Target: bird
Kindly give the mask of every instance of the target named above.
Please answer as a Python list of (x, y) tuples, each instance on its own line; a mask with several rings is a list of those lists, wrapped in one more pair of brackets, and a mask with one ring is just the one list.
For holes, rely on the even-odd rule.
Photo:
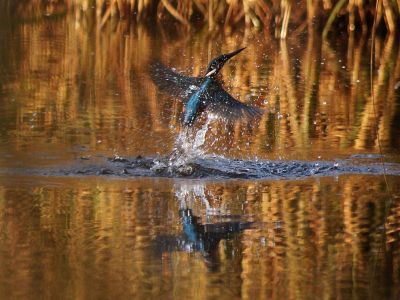
[(202, 223), (202, 218), (195, 215), (190, 208), (179, 209), (180, 222), (182, 226), (182, 233), (171, 235), (169, 234), (157, 235), (152, 242), (152, 249), (154, 254), (161, 257), (163, 253), (177, 251), (193, 252), (194, 251), (199, 252), (204, 258), (209, 268), (214, 268), (220, 265), (219, 248), (220, 242), (224, 240), (236, 243), (240, 242), (240, 233), (249, 230), (257, 228), (257, 223), (250, 221), (242, 220), (236, 216), (225, 216), (227, 221)]
[(194, 125), (197, 118), (205, 111), (212, 113), (228, 121), (232, 121), (244, 118), (254, 118), (262, 115), (263, 110), (243, 103), (237, 100), (226, 91), (223, 88), (219, 73), (227, 61), (245, 49), (245, 47), (223, 55), (213, 58), (209, 63), (204, 76), (194, 77), (182, 75), (171, 69), (159, 62), (154, 62), (150, 68), (150, 75), (153, 81), (160, 90), (160, 91), (168, 94), (183, 102), (185, 105), (182, 121), (183, 126), (190, 127)]

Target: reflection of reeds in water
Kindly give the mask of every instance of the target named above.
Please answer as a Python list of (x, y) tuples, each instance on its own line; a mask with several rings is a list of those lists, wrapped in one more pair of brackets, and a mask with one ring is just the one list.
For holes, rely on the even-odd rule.
[[(0, 277), (0, 291), (3, 296), (25, 298), (28, 294), (31, 298), (44, 291), (49, 298), (65, 291), (71, 298), (104, 297), (108, 298), (134, 295), (141, 299), (174, 293), (175, 297), (202, 298), (210, 294), (220, 295), (229, 281), (230, 292), (243, 298), (310, 299), (337, 298), (348, 299), (350, 295), (363, 300), (370, 293), (395, 295), (398, 287), (400, 265), (398, 260), (399, 226), (399, 203), (394, 204), (388, 216), (387, 235), (382, 229), (385, 207), (383, 181), (375, 177), (343, 176), (337, 182), (329, 178), (296, 182), (243, 183), (224, 185), (212, 183), (204, 185), (205, 193), (214, 207), (225, 207), (238, 214), (242, 205), (244, 214), (254, 217), (258, 225), (255, 229), (244, 231), (234, 245), (222, 240), (217, 251), (219, 266), (211, 271), (207, 268), (207, 258), (191, 253), (165, 252), (159, 257), (152, 257), (151, 242), (157, 235), (179, 235), (183, 231), (179, 222), (179, 206), (171, 184), (162, 180), (155, 186), (153, 181), (118, 182), (65, 179), (75, 188), (57, 187), (58, 179), (54, 179), (54, 187), (21, 189), (19, 180), (13, 187), (0, 188), (0, 207), (3, 212), (0, 218), (0, 265), (4, 273)], [(210, 195), (221, 195), (217, 204)], [(394, 187), (393, 193), (399, 195), (398, 187)], [(223, 294), (225, 298), (232, 298), (231, 294)], [(386, 241), (386, 246), (381, 247), (381, 241)], [(376, 259), (377, 263), (375, 270), (372, 263)], [(374, 286), (370, 288), (372, 277)]]
[(264, 28), (270, 31), (274, 30), (276, 38), (286, 38), (291, 27), (296, 35), (306, 28), (311, 32), (323, 24), (323, 35), (326, 36), (328, 32), (346, 20), (348, 32), (352, 34), (357, 28), (361, 28), (364, 34), (371, 25), (370, 19), (376, 12), (378, 25), (382, 22), (387, 30), (392, 33), (396, 33), (400, 11), (400, 3), (395, 1), (381, 0), (376, 6), (374, 2), (357, 1), (353, 0), (349, 1), (340, 0), (336, 1), (327, 0), (322, 2), (308, 0), (296, 4), (296, 9), (292, 9), (292, 2), (287, 0), (275, 0), (267, 2), (263, 0), (231, 0), (227, 1), (205, 0), (185, 0), (181, 1), (163, 0), (71, 0), (56, 1), (30, 0), (13, 3), (10, 10), (25, 15), (39, 15), (74, 9), (77, 14), (95, 15), (101, 27), (109, 20), (129, 20), (142, 21), (172, 19), (186, 27), (193, 25), (206, 24), (210, 31), (222, 27), (229, 31), (238, 25), (244, 23), (246, 27)]
[[(9, 102), (5, 102), (5, 108), (16, 109), (15, 128), (6, 123), (3, 128), (9, 128), (16, 150), (27, 146), (36, 147), (49, 145), (87, 145), (94, 149), (135, 153), (142, 151), (154, 153), (160, 150), (160, 142), (172, 144), (172, 132), (165, 123), (179, 127), (180, 104), (159, 94), (148, 76), (148, 65), (154, 59), (159, 59), (187, 74), (201, 74), (210, 59), (218, 54), (247, 44), (247, 49), (224, 67), (223, 74), (228, 90), (241, 100), (264, 108), (266, 112), (260, 122), (249, 125), (238, 123), (228, 129), (217, 125), (212, 127), (209, 134), (211, 142), (218, 137), (212, 149), (237, 156), (244, 151), (250, 155), (272, 153), (273, 157), (282, 156), (301, 158), (314, 157), (323, 153), (328, 158), (342, 151), (351, 153), (351, 149), (377, 151), (376, 139), (378, 132), (385, 150), (398, 146), (396, 136), (398, 130), (394, 121), (398, 113), (395, 106), (400, 76), (399, 49), (395, 39), (377, 40), (376, 72), (374, 78), (377, 120), (374, 119), (369, 86), (369, 67), (363, 54), (369, 48), (364, 39), (349, 42), (344, 56), (341, 48), (336, 49), (310, 34), (303, 51), (297, 40), (289, 41), (260, 43), (249, 37), (239, 38), (235, 35), (225, 37), (223, 48), (214, 48), (213, 37), (199, 33), (194, 44), (183, 35), (171, 42), (167, 31), (158, 33), (155, 38), (142, 26), (132, 27), (120, 21), (114, 28), (106, 28), (114, 33), (110, 35), (94, 30), (85, 22), (78, 25), (68, 18), (54, 22), (21, 25), (18, 34), (22, 43), (16, 46), (17, 56), (7, 72), (16, 75), (2, 82), (2, 89), (17, 101), (17, 106)], [(148, 136), (153, 136), (155, 140), (149, 143)]]
[[(378, 146), (378, 134), (384, 145), (387, 145), (388, 141), (390, 138), (390, 126), (383, 129), (386, 126), (380, 123), (387, 122), (393, 118), (396, 111), (395, 106), (395, 94), (396, 79), (399, 75), (399, 65), (390, 63), (399, 59), (398, 49), (398, 45), (395, 41), (395, 38), (390, 36), (386, 42), (382, 51), (380, 54), (379, 65), (376, 76), (373, 83), (374, 91), (374, 95), (375, 103), (370, 96), (368, 98), (360, 128), (355, 144), (355, 148), (363, 148), (368, 142), (376, 147)], [(389, 83), (393, 88), (388, 90), (384, 87)], [(374, 105), (377, 112), (377, 117), (374, 113)], [(390, 118), (385, 118), (381, 116), (387, 116)], [(395, 78), (391, 78), (394, 74)]]
[[(272, 184), (264, 187), (262, 212), (266, 223), (264, 230), (257, 232), (248, 231), (244, 239), (247, 246), (243, 259), (243, 278), (257, 278), (256, 281), (245, 282), (246, 296), (254, 298), (300, 299), (337, 297), (346, 298), (350, 295), (365, 298), (372, 292), (394, 286), (398, 279), (398, 274), (395, 280), (381, 288), (376, 280), (382, 272), (396, 272), (397, 262), (393, 264), (387, 260), (395, 257), (399, 247), (393, 245), (391, 249), (381, 248), (383, 214), (385, 206), (384, 201), (372, 199), (367, 194), (382, 193), (380, 185), (368, 180), (371, 185), (367, 188), (363, 184), (359, 184), (355, 178), (341, 179), (336, 185), (294, 185), (284, 183)], [(346, 186), (339, 202), (334, 200), (336, 193), (343, 190), (343, 186)], [(387, 237), (387, 244), (399, 240), (398, 234), (394, 240)], [(260, 259), (254, 265), (254, 254)], [(375, 282), (372, 290), (370, 286), (372, 277)], [(392, 224), (392, 233), (397, 225)], [(260, 243), (267, 246), (260, 249)], [(345, 279), (353, 277), (354, 282)], [(377, 268), (373, 263), (378, 259)], [(388, 255), (381, 253), (387, 251)], [(285, 270), (291, 270), (288, 274)]]

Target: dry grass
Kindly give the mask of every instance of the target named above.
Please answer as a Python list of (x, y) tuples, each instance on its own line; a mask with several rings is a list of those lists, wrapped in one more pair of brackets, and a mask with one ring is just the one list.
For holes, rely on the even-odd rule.
[[(378, 0), (379, 4), (358, 0), (326, 0), (322, 1), (304, 0), (296, 4), (295, 9), (292, 9), (292, 2), (287, 0), (273, 0), (269, 1), (259, 0), (227, 0), (223, 1), (213, 0), (184, 0), (180, 1), (166, 0), (27, 0), (15, 2), (8, 1), (8, 6), (12, 12), (16, 11), (24, 15), (31, 13), (38, 15), (62, 11), (66, 9), (74, 11), (79, 15), (93, 15), (98, 25), (103, 26), (112, 19), (126, 19), (138, 22), (158, 21), (162, 23), (169, 19), (174, 20), (185, 28), (206, 26), (210, 31), (221, 30), (230, 31), (235, 27), (257, 28), (266, 30), (283, 39), (292, 34), (315, 30), (322, 32), (325, 37), (330, 31), (342, 30), (341, 25), (347, 23), (347, 30), (349, 35), (358, 30), (364, 33), (368, 32), (372, 25), (373, 14), (377, 14), (377, 24), (391, 33), (395, 33), (399, 24), (400, 1)], [(376, 6), (378, 11), (374, 12)]]

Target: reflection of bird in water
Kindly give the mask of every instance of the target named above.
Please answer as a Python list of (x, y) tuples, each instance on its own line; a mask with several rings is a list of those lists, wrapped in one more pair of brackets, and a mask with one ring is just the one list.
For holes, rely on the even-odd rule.
[(191, 209), (181, 209), (180, 214), (183, 231), (182, 235), (169, 235), (157, 236), (154, 242), (154, 247), (157, 252), (162, 252), (183, 251), (190, 252), (194, 251), (202, 254), (210, 268), (214, 268), (218, 266), (219, 262), (218, 251), (218, 245), (221, 240), (237, 240), (238, 234), (244, 230), (252, 228), (254, 223), (253, 222), (233, 221), (217, 222), (219, 223), (202, 224), (199, 217), (194, 216)]
[(246, 48), (242, 48), (230, 53), (221, 55), (213, 59), (209, 64), (204, 77), (190, 77), (179, 74), (159, 63), (153, 64), (150, 71), (153, 80), (161, 91), (165, 92), (185, 102), (185, 109), (182, 122), (185, 126), (192, 126), (197, 118), (203, 111), (207, 111), (227, 120), (234, 120), (246, 117), (252, 118), (260, 116), (263, 110), (241, 103), (224, 90), (218, 77), (219, 72), (228, 60), (239, 53)]

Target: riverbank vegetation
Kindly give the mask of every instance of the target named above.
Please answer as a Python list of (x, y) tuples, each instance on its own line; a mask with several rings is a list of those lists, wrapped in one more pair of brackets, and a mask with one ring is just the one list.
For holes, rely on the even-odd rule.
[(179, 1), (169, 0), (34, 0), (12, 1), (8, 0), (4, 4), (9, 13), (17, 13), (24, 16), (49, 16), (56, 13), (75, 12), (78, 18), (91, 17), (97, 25), (101, 27), (113, 20), (125, 20), (130, 22), (151, 23), (157, 22), (162, 24), (171, 21), (188, 30), (195, 28), (208, 28), (209, 31), (222, 30), (229, 32), (237, 28), (254, 28), (270, 32), (274, 37), (283, 39), (291, 35), (295, 35), (312, 31), (317, 31), (325, 37), (331, 32), (347, 32), (351, 34), (357, 31), (365, 35), (371, 32), (374, 17), (376, 17), (377, 28), (384, 33), (396, 33), (400, 18), (400, 0), (380, 0), (376, 1), (358, 0), (304, 0), (297, 3), (287, 0), (183, 0)]

